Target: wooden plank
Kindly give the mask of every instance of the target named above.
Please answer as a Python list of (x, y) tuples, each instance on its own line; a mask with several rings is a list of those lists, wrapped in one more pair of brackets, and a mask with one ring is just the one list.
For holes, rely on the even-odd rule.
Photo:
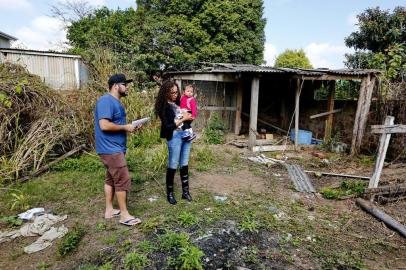
[(239, 80), (237, 90), (236, 108), (235, 121), (234, 134), (239, 135), (241, 131), (242, 122), (241, 115), (242, 111), (243, 93), (243, 81), (241, 80)]
[(300, 97), (301, 87), (301, 83), (300, 79), (297, 79), (296, 91), (295, 98), (295, 143), (294, 141), (296, 150), (298, 146), (298, 142), (299, 124), (299, 109)]
[(255, 76), (252, 80), (251, 87), (251, 95), (250, 112), (249, 133), (249, 139), (248, 146), (251, 151), (253, 147), (254, 147), (256, 143), (257, 127), (258, 106), (259, 90), (259, 78)]
[[(329, 86), (328, 84), (329, 92), (327, 104), (327, 110), (330, 111), (334, 110), (334, 106), (335, 88), (335, 81), (329, 81)], [(329, 114), (326, 120), (325, 127), (324, 141), (327, 142), (330, 140), (332, 131), (333, 119), (333, 114)]]
[[(370, 180), (368, 188), (376, 188), (378, 185), (383, 166), (384, 166), (384, 162), (386, 155), (387, 150), (391, 136), (391, 134), (387, 134), (385, 133), (381, 135), (381, 136), (379, 144), (377, 161), (376, 161), (374, 173)], [(385, 125), (393, 125), (394, 121), (394, 117), (392, 116), (387, 116), (385, 120)]]
[(354, 175), (344, 174), (333, 173), (323, 172), (309, 170), (305, 170), (306, 173), (322, 174), (323, 175), (339, 177), (349, 178), (353, 178), (360, 179), (369, 180), (370, 178), (370, 177)]
[(357, 81), (361, 80), (367, 76), (368, 75), (322, 75), (318, 76), (304, 75), (293, 75), (292, 77), (293, 79), (312, 80), (310, 81), (319, 80), (325, 81), (336, 80), (357, 80)]
[(331, 114), (337, 113), (342, 111), (342, 109), (337, 109), (330, 111), (326, 112), (313, 115), (310, 116), (310, 119), (314, 119), (317, 118)]
[[(270, 123), (262, 119), (258, 118), (257, 117), (257, 121), (261, 123), (269, 126), (279, 131), (280, 131), (286, 135), (287, 131)], [(250, 115), (246, 113), (242, 113), (242, 115), (249, 117)]]
[[(229, 82), (237, 82), (238, 80), (235, 75), (237, 74), (217, 73), (192, 73), (188, 74), (182, 73), (181, 74), (177, 74), (172, 77), (176, 80), (184, 80), (205, 81), (210, 81)], [(170, 74), (170, 73), (171, 72), (167, 73)]]
[(229, 107), (213, 106), (204, 106), (198, 109), (201, 109), (199, 110), (214, 111), (235, 111), (238, 109), (235, 107)]
[(281, 151), (290, 151), (295, 150), (295, 147), (292, 145), (265, 145), (261, 146), (254, 146), (252, 149), (253, 152), (264, 152)]
[(389, 125), (391, 126), (383, 125), (372, 125), (371, 128), (371, 133), (377, 134), (381, 134), (385, 133), (389, 134), (398, 133), (406, 133), (406, 125), (402, 125), (398, 124), (396, 125)]
[(373, 90), (375, 83), (376, 78), (368, 76), (368, 77), (362, 80), (360, 92), (358, 102), (356, 115), (354, 123), (353, 135), (351, 149), (351, 155), (354, 155), (358, 153), (361, 145), (363, 136), (368, 118), (368, 115), (370, 107)]
[(390, 216), (385, 213), (376, 207), (371, 203), (365, 200), (359, 198), (355, 200), (357, 204), (358, 205), (363, 209), (378, 219), (382, 221), (388, 226), (393, 229), (394, 229), (399, 232), (402, 236), (406, 238), (406, 228)]

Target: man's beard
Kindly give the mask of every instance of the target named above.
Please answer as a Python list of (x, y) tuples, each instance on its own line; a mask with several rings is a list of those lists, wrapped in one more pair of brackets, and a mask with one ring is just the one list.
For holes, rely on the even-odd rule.
[(123, 91), (119, 91), (119, 93), (121, 97), (125, 97), (128, 96), (128, 92), (126, 91), (121, 92)]

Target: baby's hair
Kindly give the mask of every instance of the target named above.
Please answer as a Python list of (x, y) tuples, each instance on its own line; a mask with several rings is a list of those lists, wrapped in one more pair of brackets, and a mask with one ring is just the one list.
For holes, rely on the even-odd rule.
[(185, 86), (183, 90), (183, 93), (186, 89), (186, 88), (190, 87), (194, 90), (193, 91), (195, 90), (195, 86), (192, 84), (189, 84), (185, 85)]

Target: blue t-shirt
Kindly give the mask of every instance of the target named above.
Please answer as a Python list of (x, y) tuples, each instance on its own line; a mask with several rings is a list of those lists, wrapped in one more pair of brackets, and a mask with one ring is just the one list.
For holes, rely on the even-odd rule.
[(99, 124), (99, 119), (106, 119), (116, 124), (121, 125), (126, 125), (126, 114), (124, 108), (118, 99), (109, 94), (106, 94), (99, 98), (96, 104), (94, 112), (94, 118), (95, 136), (96, 152), (99, 154), (111, 154), (123, 152), (124, 154), (126, 151), (126, 143), (127, 135), (126, 131), (118, 131), (112, 132), (106, 131), (102, 131)]

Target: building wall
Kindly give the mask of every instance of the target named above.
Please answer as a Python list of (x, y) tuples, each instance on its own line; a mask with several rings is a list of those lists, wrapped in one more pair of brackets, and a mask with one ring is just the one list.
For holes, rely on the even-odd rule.
[(209, 81), (189, 80), (182, 80), (182, 89), (186, 84), (191, 84), (195, 86), (195, 95), (198, 102), (198, 116), (193, 125), (194, 129), (200, 130), (207, 126), (209, 120), (213, 113), (218, 113), (223, 121), (225, 126), (229, 131), (233, 131), (235, 120), (235, 111), (230, 110), (230, 107), (236, 107), (236, 102), (237, 84), (230, 82)]
[(73, 57), (44, 55), (42, 54), (26, 54), (23, 52), (18, 51), (16, 52), (1, 52), (2, 56), (1, 61), (7, 61), (24, 66), (28, 71), (41, 77), (44, 82), (51, 87), (57, 90), (71, 90), (78, 89), (87, 82), (87, 72), (84, 66), (81, 62), (80, 58)]
[(10, 48), (10, 40), (0, 36), (0, 48)]

